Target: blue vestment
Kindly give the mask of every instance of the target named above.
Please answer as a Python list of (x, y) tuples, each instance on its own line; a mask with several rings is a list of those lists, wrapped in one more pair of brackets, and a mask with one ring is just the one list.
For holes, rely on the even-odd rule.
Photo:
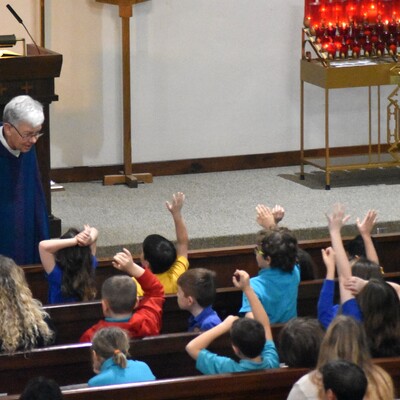
[(10, 257), (19, 265), (40, 263), (38, 248), (39, 241), (49, 238), (48, 216), (45, 197), (43, 190), (34, 146), (28, 153), (22, 153), (17, 157), (10, 153), (0, 141), (0, 254)]

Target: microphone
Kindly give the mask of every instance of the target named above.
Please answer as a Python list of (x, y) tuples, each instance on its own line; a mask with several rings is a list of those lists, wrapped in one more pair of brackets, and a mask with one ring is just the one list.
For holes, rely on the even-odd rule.
[(10, 4), (7, 4), (6, 6), (7, 8), (18, 22), (18, 23), (22, 24), (22, 25), (28, 34), (35, 46), (38, 53), (39, 54), (41, 54), (38, 46), (28, 30), (23, 22), (23, 21), (21, 18), (12, 7)]

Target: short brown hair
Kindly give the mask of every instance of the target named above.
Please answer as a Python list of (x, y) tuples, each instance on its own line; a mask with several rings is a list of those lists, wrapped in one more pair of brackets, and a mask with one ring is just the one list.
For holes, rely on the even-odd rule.
[(118, 314), (132, 312), (136, 304), (137, 298), (137, 289), (136, 284), (131, 277), (124, 275), (115, 275), (105, 280), (102, 286), (102, 299), (107, 300), (109, 306), (112, 312)]
[(177, 283), (182, 290), (186, 296), (191, 296), (197, 301), (200, 306), (204, 308), (212, 305), (215, 299), (216, 291), (215, 276), (215, 272), (204, 268), (194, 268), (188, 270), (179, 277)]

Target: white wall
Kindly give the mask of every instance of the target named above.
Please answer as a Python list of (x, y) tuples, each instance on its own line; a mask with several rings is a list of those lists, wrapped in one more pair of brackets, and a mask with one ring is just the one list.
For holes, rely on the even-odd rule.
[[(134, 6), (134, 16), (131, 20), (131, 37), (133, 162), (143, 162), (291, 151), (299, 149), (299, 62), (301, 55), (301, 32), (304, 2), (299, 0), (151, 0)], [(51, 105), (51, 158), (52, 168), (122, 164), (121, 23), (117, 6), (97, 3), (93, 0), (46, 0), (46, 47), (63, 54), (64, 60), (61, 75), (55, 82), (59, 101)], [(331, 146), (367, 144), (367, 88), (331, 91)], [(324, 107), (324, 90), (306, 84), (306, 146), (314, 148), (323, 147)], [(8, 0), (35, 36), (39, 41), (39, 0)], [(5, 7), (0, 6), (0, 34), (14, 33), (27, 36)], [(384, 95), (394, 88), (385, 86), (382, 91)], [(386, 100), (381, 110), (385, 114)]]

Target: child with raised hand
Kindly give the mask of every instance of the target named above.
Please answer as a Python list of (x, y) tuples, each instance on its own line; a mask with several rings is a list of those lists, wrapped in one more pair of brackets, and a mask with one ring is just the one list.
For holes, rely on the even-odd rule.
[[(105, 280), (102, 286), (102, 308), (105, 319), (100, 321), (85, 332), (80, 338), (80, 342), (90, 342), (94, 334), (103, 327), (119, 327), (126, 330), (130, 338), (134, 338), (160, 334), (162, 322), (162, 310), (165, 299), (162, 285), (153, 273), (148, 269), (143, 268), (134, 262), (131, 254), (125, 247), (122, 252), (117, 253), (114, 257), (113, 266), (129, 275), (115, 275)], [(138, 301), (136, 284), (132, 279), (133, 276), (141, 285), (144, 291), (144, 296)]]
[(139, 382), (144, 381), (150, 381), (155, 380), (155, 377), (147, 364), (143, 362), (135, 360), (128, 360), (129, 352), (129, 338), (125, 331), (117, 327), (102, 328), (94, 335), (91, 348), (92, 354), (92, 360), (93, 370), (97, 375), (88, 381), (88, 387)]
[(393, 287), (381, 279), (370, 279), (363, 289), (356, 298), (347, 284), (352, 277), (351, 266), (346, 254), (343, 244), (340, 231), (342, 226), (349, 218), (344, 211), (344, 206), (336, 203), (331, 214), (327, 215), (332, 244), (336, 254), (336, 262), (338, 273), (341, 304), (341, 313), (347, 315), (351, 316), (358, 321), (362, 321), (367, 334), (370, 350), (373, 357), (388, 357), (400, 355), (400, 303), (398, 295)]
[[(255, 249), (255, 254), (257, 263), (260, 269), (258, 276), (251, 278), (250, 283), (256, 294), (260, 300), (269, 316), (271, 323), (283, 323), (297, 316), (297, 302), (298, 288), (300, 281), (300, 269), (297, 263), (297, 240), (293, 234), (289, 229), (273, 225), (275, 220), (271, 211), (267, 207), (259, 205), (257, 208), (257, 220), (265, 227), (270, 227), (258, 233), (257, 245)], [(246, 296), (243, 295), (242, 306), (239, 312), (250, 317), (250, 306)]]
[[(331, 213), (326, 215), (328, 222), (328, 226), (333, 250), (329, 249), (323, 251), (323, 257), (327, 267), (327, 278), (324, 283), (329, 285), (329, 292), (332, 297), (331, 303), (333, 304), (334, 276), (334, 267), (336, 262), (338, 277), (340, 293), (341, 312), (346, 315), (350, 315), (360, 322), (362, 320), (362, 316), (356, 300), (352, 293), (345, 287), (345, 283), (352, 275), (350, 262), (348, 259), (343, 243), (341, 235), (341, 230), (345, 223), (349, 220), (350, 216), (345, 214), (345, 209), (343, 205), (338, 203), (334, 205)], [(321, 322), (326, 328), (336, 315), (337, 309), (329, 314), (326, 301), (320, 297), (319, 306), (323, 305), (325, 309)], [(318, 312), (320, 315), (320, 308)]]
[(212, 307), (216, 295), (215, 272), (209, 270), (204, 268), (193, 268), (183, 273), (178, 279), (178, 285), (177, 300), (180, 309), (188, 311), (192, 314), (189, 319), (189, 332), (198, 331), (205, 331), (221, 323), (221, 319)]
[[(255, 319), (229, 316), (220, 324), (213, 328), (201, 334), (186, 345), (186, 350), (192, 358), (196, 360), (196, 368), (204, 374), (214, 374), (236, 372), (240, 372), (279, 367), (279, 361), (277, 351), (274, 344), (269, 320), (268, 316), (250, 284), (250, 279), (247, 271), (237, 270), (233, 277), (233, 282), (236, 287), (240, 288), (248, 298)], [(229, 357), (220, 356), (211, 352), (206, 349), (214, 340), (230, 331), (232, 346), (233, 350), (240, 360), (238, 363)]]
[[(188, 253), (189, 240), (186, 225), (181, 212), (185, 201), (185, 196), (183, 192), (178, 192), (172, 195), (172, 201), (166, 201), (166, 208), (171, 214), (174, 222), (176, 234), (176, 248), (173, 242), (158, 234), (152, 234), (146, 237), (142, 244), (143, 250), (141, 256), (141, 265), (146, 268), (150, 268), (160, 281), (164, 288), (165, 294), (176, 294), (178, 289), (177, 284), (177, 279), (189, 268)], [(142, 288), (138, 284), (138, 297), (143, 295)]]
[(360, 234), (347, 243), (345, 247), (349, 259), (352, 265), (360, 258), (366, 258), (374, 263), (379, 264), (379, 260), (374, 244), (371, 233), (376, 223), (377, 219), (377, 212), (374, 210), (369, 210), (362, 221), (357, 217), (356, 223), (359, 233)]
[(67, 232), (58, 239), (54, 239), (44, 240), (39, 243), (39, 252), (42, 265), (45, 271), (49, 286), (48, 299), (49, 304), (79, 301), (84, 301), (93, 300), (96, 295), (96, 289), (94, 276), (97, 265), (96, 252), (96, 244), (98, 236), (97, 229), (88, 225), (84, 225), (84, 229), (80, 231), (74, 228), (70, 228)]

